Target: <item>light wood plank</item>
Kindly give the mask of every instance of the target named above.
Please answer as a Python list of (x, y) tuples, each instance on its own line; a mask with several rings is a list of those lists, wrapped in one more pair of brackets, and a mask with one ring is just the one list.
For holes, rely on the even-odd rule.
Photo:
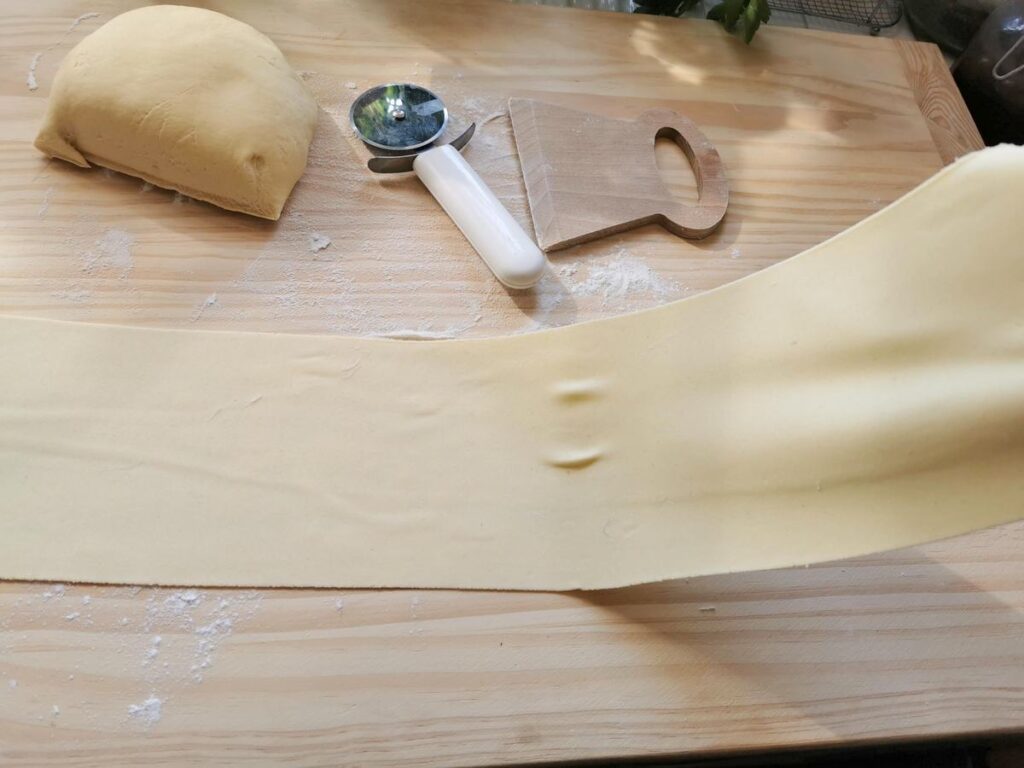
[[(11, 765), (65, 764), (107, 766), (149, 764), (457, 766), (632, 755), (700, 753), (1002, 731), (1024, 727), (1024, 525), (1013, 525), (938, 544), (827, 565), (681, 581), (591, 594), (504, 594), (433, 591), (260, 591), (202, 590), (182, 608), (181, 591), (69, 585), (58, 598), (49, 584), (0, 584), (0, 764)], [(128, 712), (151, 696), (161, 699), (159, 722)], [(162, 637), (157, 657), (147, 660), (155, 635)], [(226, 617), (231, 627), (209, 629)]]
[(966, 153), (979, 149), (984, 146), (982, 138), (970, 115), (938, 47), (934, 45), (903, 40), (895, 40), (896, 44), (903, 62), (906, 77), (914, 92), (921, 112), (924, 116), (936, 146), (945, 163), (949, 163)]
[[(323, 108), (309, 170), (297, 188), (280, 225), (252, 221), (157, 190), (143, 191), (138, 180), (46, 162), (30, 146), (53, 74), (68, 46), (129, 2), (8, 3), (0, 50), (0, 189), (5, 227), (0, 232), (0, 289), (4, 311), (94, 321), (186, 327), (367, 334), (409, 329), (468, 337), (517, 332), (580, 321), (650, 305), (721, 285), (815, 244), (884, 206), (941, 167), (942, 161), (904, 73), (901, 56), (893, 41), (773, 28), (749, 49), (714, 24), (486, 2), (305, 3), (286, 13), (270, 4), (213, 3), (270, 34), (306, 78)], [(368, 154), (347, 128), (347, 108), (359, 90), (379, 81), (414, 79), (442, 94), (453, 113), (453, 131), (472, 119), (481, 125), (465, 156), (529, 232), (533, 230), (507, 111), (507, 98), (517, 94), (628, 118), (652, 108), (676, 110), (692, 119), (719, 149), (727, 170), (732, 196), (725, 223), (710, 239), (685, 243), (654, 225), (559, 253), (538, 291), (504, 291), (416, 178), (377, 177), (362, 166)], [(621, 298), (586, 288), (590, 267), (624, 258), (646, 263), (660, 279), (659, 289)], [(110, 231), (130, 236), (132, 269), (126, 274), (98, 266), (91, 257), (110, 245)], [(332, 238), (329, 249), (311, 254), (309, 237), (316, 232)], [(26, 89), (28, 65), (39, 51), (37, 92)], [(661, 162), (679, 161), (679, 149), (664, 146), (657, 152)], [(101, 13), (67, 33), (71, 21), (86, 10)], [(685, 188), (686, 170), (676, 163), (678, 185)]]
[[(0, 11), (0, 312), (180, 327), (368, 333), (407, 328), (472, 335), (514, 332), (612, 314), (717, 286), (813, 245), (883, 206), (935, 171), (949, 155), (920, 111), (930, 88), (946, 88), (928, 71), (908, 82), (907, 50), (886, 40), (767, 28), (748, 49), (711, 24), (474, 2), (210, 3), (270, 33), (309, 82), (324, 109), (310, 169), (278, 227), (150, 191), (131, 179), (44, 162), (29, 146), (56, 66), (70, 45), (130, 3), (15, 0)], [(819, 567), (709, 578), (594, 594), (179, 590), (7, 583), (0, 585), (0, 765), (467, 765), (635, 755), (677, 754), (987, 732), (1024, 727), (1024, 525), (1014, 525), (926, 547)], [(374, 178), (361, 167), (366, 154), (344, 127), (345, 110), (359, 89), (388, 79), (413, 79), (440, 91), (459, 118), (482, 123), (466, 155), (525, 226), (531, 225), (503, 102), (514, 94), (628, 118), (647, 108), (673, 108), (692, 118), (720, 148), (729, 173), (734, 199), (722, 231), (702, 243), (685, 243), (653, 227), (568, 251), (537, 294), (503, 291), (415, 180)], [(572, 291), (589, 266), (633, 258), (661, 276), (664, 290), (620, 297)], [(683, 201), (692, 199), (692, 175), (671, 148), (657, 148), (668, 184)], [(26, 89), (27, 70), (38, 52), (38, 91)], [(332, 237), (327, 251), (309, 251), (314, 231)], [(74, 18), (100, 12), (69, 31)]]

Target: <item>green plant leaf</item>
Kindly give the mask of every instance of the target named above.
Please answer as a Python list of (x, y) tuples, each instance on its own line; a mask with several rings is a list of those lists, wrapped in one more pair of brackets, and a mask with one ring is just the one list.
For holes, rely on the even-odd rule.
[(749, 44), (753, 38), (761, 24), (770, 18), (771, 10), (766, 0), (722, 0), (708, 11), (707, 18), (719, 22), (730, 33), (736, 32), (738, 24), (742, 21), (743, 31), (742, 36), (745, 42)]
[(743, 39), (746, 44), (750, 43), (761, 23), (761, 12), (759, 9), (759, 0), (750, 0), (743, 12)]
[(734, 32), (738, 22), (743, 12), (746, 0), (723, 0), (723, 14), (722, 23), (728, 32)]

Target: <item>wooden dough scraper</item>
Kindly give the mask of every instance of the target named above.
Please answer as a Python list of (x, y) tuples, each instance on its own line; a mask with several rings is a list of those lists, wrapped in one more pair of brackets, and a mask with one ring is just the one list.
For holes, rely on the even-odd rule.
[[(543, 251), (553, 251), (650, 223), (658, 223), (677, 235), (695, 240), (713, 233), (723, 218), (728, 204), (728, 185), (719, 153), (693, 122), (671, 110), (648, 110), (634, 120), (613, 119), (532, 100), (513, 98), (508, 104), (537, 238)], [(689, 158), (697, 180), (699, 199), (697, 206), (684, 205), (673, 200), (661, 178), (655, 160), (655, 140), (660, 137), (673, 138)]]

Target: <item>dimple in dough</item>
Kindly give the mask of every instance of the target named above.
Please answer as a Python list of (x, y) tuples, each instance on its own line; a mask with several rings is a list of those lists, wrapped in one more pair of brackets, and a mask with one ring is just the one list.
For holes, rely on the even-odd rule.
[(167, 584), (556, 589), (612, 587), (676, 577), (807, 563), (909, 545), (1024, 516), (1024, 218), (1024, 147), (981, 151), (956, 164), (889, 208), (815, 249), (723, 288), (650, 311), (525, 336), (441, 342), (147, 329), (0, 318), (0, 577)]
[(292, 189), (304, 171), (318, 113), (314, 99), (271, 40), (248, 25), (213, 11), (181, 6), (159, 5), (129, 11), (116, 17), (80, 42), (64, 59), (54, 79), (45, 119), (34, 144), (44, 153), (84, 167), (98, 164), (228, 209), (277, 220)]

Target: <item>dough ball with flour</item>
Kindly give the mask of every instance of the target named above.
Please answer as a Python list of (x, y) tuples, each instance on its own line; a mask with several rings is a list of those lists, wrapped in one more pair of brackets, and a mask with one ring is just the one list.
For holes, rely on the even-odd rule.
[(304, 171), (317, 117), (317, 103), (272, 41), (251, 26), (213, 11), (188, 7), (164, 5), (139, 8), (116, 17), (80, 42), (64, 59), (54, 80), (45, 119), (34, 145), (44, 153), (84, 167), (95, 163), (222, 207), (270, 219), (277, 219), (290, 192)]

